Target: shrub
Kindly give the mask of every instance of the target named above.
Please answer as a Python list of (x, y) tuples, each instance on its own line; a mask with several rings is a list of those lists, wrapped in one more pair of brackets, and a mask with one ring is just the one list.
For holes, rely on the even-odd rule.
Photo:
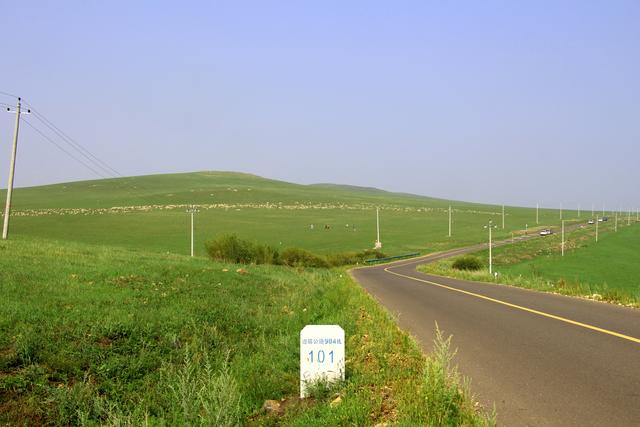
[(294, 267), (305, 267), (326, 268), (330, 267), (329, 262), (324, 258), (306, 250), (299, 248), (287, 248), (281, 253), (280, 260), (283, 264)]
[(226, 234), (205, 243), (205, 247), (209, 255), (212, 259), (236, 263), (275, 264), (279, 263), (279, 255), (277, 250), (267, 245), (256, 243), (238, 238), (236, 234)]
[(456, 259), (452, 264), (452, 268), (459, 270), (466, 270), (473, 271), (480, 270), (483, 266), (481, 261), (477, 257), (473, 256), (464, 256)]
[(360, 252), (345, 252), (334, 254), (328, 255), (327, 258), (328, 262), (333, 266), (342, 266), (346, 265), (362, 263), (366, 260), (374, 258), (378, 259), (387, 257), (385, 254), (377, 250), (368, 249)]
[(329, 255), (325, 257), (300, 248), (287, 248), (282, 253), (268, 245), (241, 239), (236, 234), (225, 234), (205, 243), (205, 247), (208, 254), (212, 259), (229, 262), (247, 264), (251, 263), (260, 264), (286, 265), (296, 267), (328, 268), (334, 266), (341, 266), (362, 263), (367, 259), (387, 257), (383, 252), (369, 249), (359, 252), (344, 252)]

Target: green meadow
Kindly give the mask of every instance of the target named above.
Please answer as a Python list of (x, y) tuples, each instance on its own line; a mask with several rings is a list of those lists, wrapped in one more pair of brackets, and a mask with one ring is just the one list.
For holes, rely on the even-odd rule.
[[(491, 220), (500, 227), (495, 232), (496, 238), (504, 238), (535, 223), (535, 209), (506, 207), (505, 229), (501, 229), (501, 207), (443, 200), (356, 187), (332, 185), (299, 185), (265, 179), (251, 175), (225, 172), (201, 172), (80, 182), (16, 189), (11, 233), (16, 235), (48, 238), (181, 254), (188, 254), (190, 218), (185, 211), (188, 204), (199, 205), (199, 211), (195, 216), (196, 254), (204, 255), (204, 241), (223, 233), (235, 233), (243, 238), (256, 240), (277, 247), (295, 246), (321, 253), (340, 251), (358, 251), (372, 247), (376, 237), (375, 207), (380, 207), (381, 239), (385, 253), (430, 252), (484, 241), (487, 237), (483, 226)], [(540, 226), (559, 224), (558, 211), (540, 209)], [(448, 205), (453, 209), (453, 234), (448, 238)]]
[[(561, 235), (557, 232), (553, 235), (508, 246), (496, 247), (493, 252), (494, 270), (499, 273), (498, 282), (541, 290), (581, 296), (631, 305), (640, 305), (640, 264), (636, 261), (640, 250), (640, 228), (634, 217), (629, 226), (626, 221), (619, 221), (617, 233), (611, 216), (609, 222), (599, 223), (598, 242), (595, 241), (595, 226), (584, 223), (582, 227), (567, 233), (565, 239), (565, 256), (561, 255)], [(421, 271), (481, 281), (494, 282), (495, 278), (489, 276), (487, 268), (471, 272), (452, 269), (453, 258), (421, 267)], [(488, 265), (488, 251), (484, 250), (473, 254), (478, 257), (483, 265)]]
[(594, 293), (610, 293), (617, 290), (624, 294), (628, 294), (636, 301), (640, 301), (640, 264), (637, 259), (640, 252), (640, 227), (634, 226), (620, 226), (618, 232), (613, 232), (610, 224), (596, 243), (594, 237), (587, 240), (581, 248), (568, 250), (564, 257), (556, 252), (548, 255), (505, 266), (504, 272), (511, 275), (536, 276), (555, 281), (563, 281), (567, 283), (581, 284), (589, 289)]
[[(297, 247), (323, 254), (370, 249), (375, 241), (375, 210), (380, 209), (382, 251), (390, 255), (412, 252), (430, 252), (486, 241), (487, 231), (482, 227), (493, 220), (497, 240), (534, 229), (535, 209), (507, 207), (505, 229), (501, 227), (501, 207), (387, 192), (375, 189), (333, 185), (298, 185), (238, 173), (204, 172), (78, 182), (16, 189), (9, 241), (0, 243), (0, 291), (4, 297), (0, 310), (0, 423), (24, 425), (372, 425), (383, 422), (404, 425), (491, 425), (494, 421), (479, 409), (451, 363), (452, 347), (445, 334), (435, 345), (436, 352), (425, 357), (415, 342), (398, 328), (393, 318), (350, 279), (345, 269), (304, 269), (279, 266), (243, 266), (215, 262), (205, 257), (204, 242), (227, 232), (278, 248)], [(311, 399), (298, 400), (298, 334), (305, 324), (340, 324), (347, 334), (346, 382), (316, 390)], [(190, 221), (187, 206), (198, 205), (195, 221), (196, 257), (188, 257)], [(540, 209), (540, 227), (559, 224), (559, 211)], [(266, 399), (278, 402), (281, 407), (271, 413), (261, 410)], [(453, 236), (448, 238), (448, 206), (453, 208)]]
[[(0, 307), (0, 423), (11, 425), (211, 425), (222, 426), (247, 425), (372, 425), (389, 422), (404, 425), (491, 425), (494, 421), (479, 412), (450, 363), (451, 352), (447, 339), (436, 342), (436, 352), (425, 359), (416, 343), (397, 327), (393, 319), (342, 270), (308, 270), (269, 266), (241, 266), (217, 263), (204, 258), (22, 237), (0, 243), (0, 291), (4, 299)], [(299, 331), (307, 324), (340, 324), (346, 332), (346, 380), (342, 383), (315, 390), (310, 399), (299, 400)], [(281, 407), (269, 414), (262, 410), (265, 400), (274, 400)]]

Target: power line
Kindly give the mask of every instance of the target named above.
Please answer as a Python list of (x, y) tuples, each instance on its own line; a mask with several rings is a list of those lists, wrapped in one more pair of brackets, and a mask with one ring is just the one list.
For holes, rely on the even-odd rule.
[(0, 94), (11, 97), (16, 98), (16, 99), (19, 98), (18, 96), (7, 92), (1, 91), (0, 90)]
[(97, 168), (100, 169), (108, 175), (123, 177), (123, 175), (96, 156), (83, 146), (72, 138), (67, 135), (67, 134), (54, 124), (41, 113), (34, 109), (29, 103), (25, 102), (31, 109), (31, 111), (36, 119), (37, 119), (47, 127), (59, 137), (67, 144), (74, 148), (77, 152), (85, 158)]
[(23, 118), (21, 118), (22, 122), (23, 122), (30, 127), (36, 132), (42, 136), (45, 140), (52, 144), (64, 153), (94, 173), (98, 176), (102, 178), (108, 178), (102, 174), (92, 167), (68, 151), (63, 147), (57, 143), (47, 135), (40, 130), (29, 122)]

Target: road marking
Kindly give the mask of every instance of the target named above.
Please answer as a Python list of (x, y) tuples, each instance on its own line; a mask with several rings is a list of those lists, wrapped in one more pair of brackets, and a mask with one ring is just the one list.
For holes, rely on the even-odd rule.
[(394, 268), (398, 266), (384, 268), (385, 272), (398, 276), (425, 283), (437, 286), (446, 289), (482, 299), (506, 306), (564, 322), (570, 324), (599, 332), (640, 344), (640, 339), (605, 329), (576, 321), (559, 316), (547, 313), (507, 302), (472, 292), (452, 287), (442, 284), (391, 271), (390, 268)]

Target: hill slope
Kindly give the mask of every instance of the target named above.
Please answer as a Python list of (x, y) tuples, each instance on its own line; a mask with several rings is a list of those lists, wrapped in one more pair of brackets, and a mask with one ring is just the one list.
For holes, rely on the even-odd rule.
[[(185, 211), (190, 203), (200, 206), (195, 218), (196, 254), (204, 254), (203, 242), (222, 233), (235, 233), (245, 238), (258, 240), (279, 247), (295, 246), (321, 252), (371, 249), (376, 238), (376, 207), (380, 208), (381, 236), (384, 251), (390, 254), (438, 250), (475, 243), (486, 240), (486, 231), (483, 227), (490, 220), (501, 224), (501, 207), (449, 201), (419, 196), (388, 192), (377, 189), (327, 184), (302, 185), (267, 179), (247, 174), (227, 172), (196, 172), (77, 182), (16, 189), (11, 232), (13, 236), (31, 236), (187, 254), (190, 246), (190, 220)], [(535, 210), (524, 208), (507, 208), (504, 229), (496, 230), (496, 238), (509, 236), (512, 231), (520, 230), (535, 222)], [(540, 225), (558, 223), (557, 212), (540, 210)], [(452, 236), (448, 237), (448, 205), (453, 206), (452, 223)]]
[[(372, 188), (326, 184), (303, 185), (268, 179), (249, 174), (230, 172), (210, 172), (203, 172), (152, 175), (110, 179), (83, 181), (15, 189), (13, 206), (17, 209), (59, 208), (106, 208), (116, 206), (145, 205), (234, 203), (306, 203), (391, 203), (401, 205), (414, 205), (445, 206), (450, 202), (443, 200), (420, 196), (394, 193)], [(2, 190), (0, 197), (4, 198), (6, 190)]]

